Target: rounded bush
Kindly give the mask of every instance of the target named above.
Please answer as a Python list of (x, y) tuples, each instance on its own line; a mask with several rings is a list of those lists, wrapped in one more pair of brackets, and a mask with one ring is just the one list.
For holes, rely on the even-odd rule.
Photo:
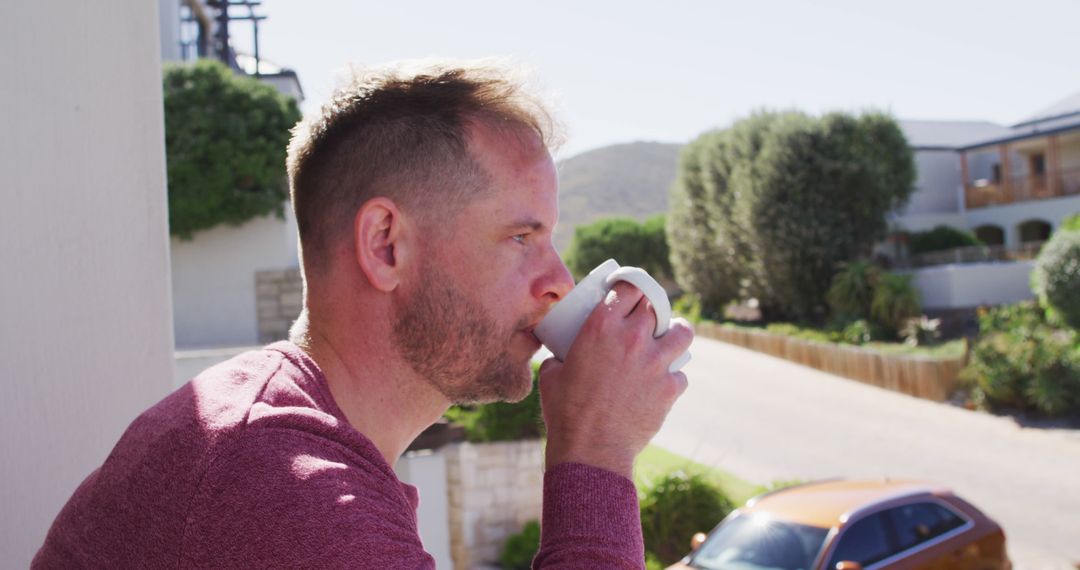
[(647, 489), (641, 501), (641, 520), (646, 552), (665, 564), (672, 564), (684, 556), (688, 550), (691, 537), (698, 532), (706, 532), (717, 524), (733, 510), (733, 504), (720, 488), (699, 474), (688, 474), (682, 471), (675, 471), (664, 476)]
[(513, 403), (505, 402), (497, 402), (486, 404), (452, 406), (444, 415), (449, 420), (464, 427), (467, 441), (475, 442), (519, 441), (544, 437), (544, 430), (538, 386), (538, 376), (539, 364), (535, 362), (532, 366), (533, 372), (533, 389), (522, 401)]
[(1080, 231), (1072, 230), (1058, 230), (1043, 248), (1036, 261), (1033, 277), (1034, 292), (1039, 298), (1042, 305), (1049, 310), (1058, 318), (1073, 328), (1080, 328)]
[(285, 165), (286, 151), (292, 127), (301, 117), (296, 101), (279, 93), (275, 88), (250, 77), (235, 73), (220, 62), (203, 60), (195, 63), (168, 65), (164, 67), (163, 86), (170, 233), (183, 239), (191, 239), (194, 233), (224, 223), (239, 225), (255, 217), (271, 214), (284, 218), (284, 205), (288, 198)]
[(949, 226), (940, 225), (928, 231), (911, 233), (909, 247), (911, 254), (918, 254), (964, 247), (984, 245), (971, 232), (954, 228)]

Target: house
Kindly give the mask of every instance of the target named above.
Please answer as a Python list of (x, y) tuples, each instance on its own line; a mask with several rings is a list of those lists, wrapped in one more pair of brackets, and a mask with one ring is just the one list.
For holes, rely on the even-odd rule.
[(895, 232), (923, 231), (940, 224), (970, 230), (986, 244), (1014, 247), (1027, 243), (1044, 241), (1065, 218), (1080, 211), (1080, 96), (1078, 92), (1010, 127), (988, 122), (964, 121), (899, 121), (914, 153), (917, 169), (916, 189), (906, 207), (891, 216), (890, 222)]
[(1080, 211), (1080, 91), (1014, 125), (1008, 133), (964, 145), (959, 148), (966, 225), (986, 244), (1012, 246), (1046, 240), (1065, 218)]
[[(965, 320), (970, 331), (976, 306), (1006, 303), (1032, 298), (1030, 276), (1039, 247), (1066, 218), (1080, 212), (1080, 93), (1076, 93), (1010, 127), (979, 121), (899, 121), (914, 154), (917, 170), (916, 187), (907, 206), (889, 215), (890, 243), (877, 249), (899, 263), (917, 267), (910, 270), (928, 313)], [(903, 242), (907, 234), (931, 229), (939, 224), (970, 231), (989, 247), (960, 249), (923, 256), (915, 263), (904, 254)]]

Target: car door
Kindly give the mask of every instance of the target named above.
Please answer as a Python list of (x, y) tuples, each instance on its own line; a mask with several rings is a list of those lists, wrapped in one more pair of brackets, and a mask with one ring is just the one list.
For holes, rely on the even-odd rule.
[(891, 523), (886, 512), (878, 512), (864, 517), (845, 526), (836, 539), (836, 546), (828, 556), (828, 563), (820, 568), (833, 570), (840, 561), (858, 562), (866, 569), (891, 557), (896, 551), (895, 540), (889, 527)]
[(971, 541), (965, 539), (964, 532), (974, 525), (963, 515), (939, 501), (928, 499), (892, 507), (886, 511), (895, 539), (898, 555), (912, 563), (911, 567), (920, 570), (974, 570), (979, 562), (978, 549), (970, 549)]

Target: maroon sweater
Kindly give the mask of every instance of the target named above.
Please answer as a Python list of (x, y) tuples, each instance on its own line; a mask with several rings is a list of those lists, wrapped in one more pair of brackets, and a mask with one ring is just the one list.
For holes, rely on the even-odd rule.
[[(281, 341), (210, 368), (135, 419), (101, 467), (90, 474), (59, 513), (33, 563), (34, 568), (106, 567), (113, 568), (203, 567), (434, 568), (434, 561), (423, 549), (417, 530), (417, 490), (399, 480), (370, 440), (351, 427), (332, 398), (322, 372), (296, 345)], [(643, 549), (635, 488), (628, 479), (607, 471), (578, 464), (561, 464), (545, 472), (542, 542), (534, 568), (643, 568)]]

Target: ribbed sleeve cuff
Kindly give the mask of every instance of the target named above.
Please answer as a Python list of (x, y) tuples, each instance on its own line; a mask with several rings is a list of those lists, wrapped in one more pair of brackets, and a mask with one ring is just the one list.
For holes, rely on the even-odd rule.
[(545, 472), (543, 518), (544, 542), (577, 541), (583, 539), (605, 550), (622, 552), (632, 559), (643, 560), (644, 556), (637, 492), (632, 481), (618, 474), (599, 468), (576, 463), (562, 463)]

